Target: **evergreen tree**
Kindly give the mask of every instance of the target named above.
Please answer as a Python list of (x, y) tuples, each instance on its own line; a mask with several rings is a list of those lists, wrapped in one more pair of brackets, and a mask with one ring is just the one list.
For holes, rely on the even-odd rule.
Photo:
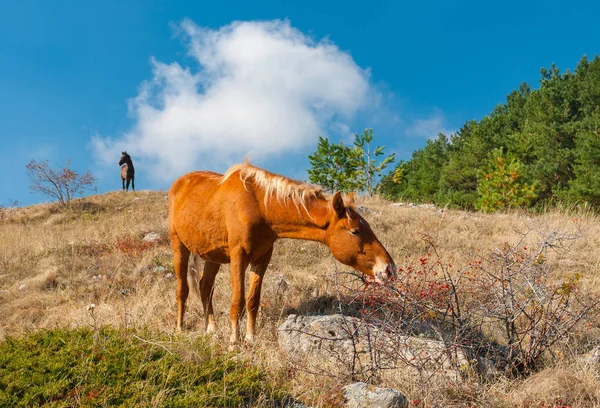
[(482, 208), (481, 196), (498, 173), (490, 173), (489, 153), (494, 151), (497, 157), (502, 157), (507, 175), (518, 168), (518, 179), (522, 186), (536, 186), (535, 197), (521, 202), (530, 205), (564, 202), (587, 202), (596, 206), (600, 205), (600, 139), (598, 131), (600, 123), (600, 56), (590, 60), (583, 57), (574, 71), (560, 72), (554, 64), (549, 69), (542, 69), (539, 89), (533, 90), (526, 84), (521, 84), (519, 88), (508, 95), (505, 103), (497, 105), (492, 112), (479, 121), (467, 121), (461, 129), (448, 140), (428, 141), (424, 147), (415, 151), (410, 160), (401, 163), (382, 179), (381, 192), (390, 198), (417, 201), (431, 201), (467, 209)]
[(570, 202), (587, 202), (597, 207), (600, 207), (600, 106), (593, 115), (586, 119), (577, 134), (575, 140), (575, 159), (574, 170), (575, 178), (571, 180), (568, 194), (564, 194), (560, 197), (565, 201)]
[(558, 192), (567, 187), (567, 183), (574, 177), (572, 167), (574, 160), (574, 138), (576, 131), (576, 123), (579, 119), (578, 103), (573, 93), (574, 75), (568, 71), (564, 75), (560, 75), (558, 68), (553, 65), (549, 70), (541, 69), (542, 77), (540, 89), (532, 92), (525, 106), (527, 121), (524, 128), (525, 137), (530, 138), (531, 150), (531, 157), (527, 166), (526, 175), (528, 179), (535, 180), (538, 187), (539, 198), (545, 201), (554, 201)]
[(474, 121), (466, 123), (457, 133), (451, 137), (451, 142), (448, 147), (447, 159), (439, 171), (440, 177), (439, 184), (440, 196), (443, 197), (444, 204), (448, 203), (466, 209), (474, 209), (477, 198), (477, 183), (478, 171), (490, 148), (482, 134), (480, 126)]
[(536, 196), (535, 187), (524, 183), (521, 179), (521, 163), (514, 159), (509, 162), (506, 161), (501, 149), (496, 149), (491, 153), (486, 166), (480, 173), (478, 185), (478, 190), (480, 197), (477, 203), (477, 209), (488, 212), (513, 208), (527, 207)]
[(388, 198), (399, 199), (405, 199), (418, 202), (439, 202), (440, 180), (440, 172), (447, 160), (448, 148), (448, 141), (445, 135), (440, 133), (437, 139), (427, 141), (425, 148), (415, 151), (412, 156), (411, 160), (407, 162), (401, 161), (387, 176), (382, 179), (382, 184), (379, 190), (381, 194)]
[(575, 72), (577, 81), (577, 96), (580, 102), (580, 110), (582, 118), (576, 131), (574, 153), (575, 158), (573, 167), (574, 177), (570, 184), (568, 193), (561, 196), (564, 201), (571, 202), (587, 202), (597, 207), (600, 207), (600, 60), (597, 56), (591, 63), (585, 56), (578, 65)]

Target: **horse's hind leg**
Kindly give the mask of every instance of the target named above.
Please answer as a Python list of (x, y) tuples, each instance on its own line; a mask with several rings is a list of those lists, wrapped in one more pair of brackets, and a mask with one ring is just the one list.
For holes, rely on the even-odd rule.
[(185, 305), (189, 292), (189, 288), (187, 278), (188, 265), (190, 252), (188, 248), (182, 243), (177, 235), (171, 234), (171, 241), (174, 257), (174, 267), (177, 280), (177, 284), (176, 297), (178, 305), (177, 326), (178, 331), (182, 329), (183, 319), (185, 311)]
[(258, 310), (260, 304), (262, 281), (272, 255), (273, 248), (271, 246), (270, 250), (255, 262), (251, 263), (250, 276), (249, 278), (250, 282), (247, 303), (247, 311), (248, 315), (247, 320), (247, 331), (245, 340), (249, 343), (253, 342), (256, 331), (256, 318)]
[(131, 178), (132, 190), (135, 191), (134, 177)]
[(203, 273), (200, 281), (199, 286), (205, 317), (205, 329), (207, 333), (211, 333), (215, 331), (215, 327), (212, 301), (214, 290), (214, 283), (216, 275), (220, 267), (220, 264), (207, 261), (205, 261)]
[(127, 176), (126, 187), (126, 191), (128, 191), (131, 179), (128, 177)]
[(232, 292), (232, 296), (230, 312), (231, 330), (230, 341), (231, 347), (239, 342), (239, 320), (244, 312), (245, 302), (245, 298), (244, 294), (245, 290), (244, 285), (244, 281), (245, 271), (249, 263), (248, 256), (243, 252), (242, 248), (230, 248), (230, 279)]

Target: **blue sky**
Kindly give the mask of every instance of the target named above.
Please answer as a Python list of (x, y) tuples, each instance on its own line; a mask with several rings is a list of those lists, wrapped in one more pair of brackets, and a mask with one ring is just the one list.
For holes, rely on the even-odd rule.
[(600, 7), (598, 2), (511, 1), (499, 2), (301, 1), (224, 2), (134, 1), (0, 1), (0, 139), (2, 155), (0, 162), (0, 206), (16, 200), (24, 206), (46, 200), (29, 192), (25, 166), (31, 159), (46, 160), (58, 168), (71, 158), (71, 168), (83, 172), (88, 169), (97, 177), (99, 193), (120, 189), (118, 161), (120, 149), (127, 149), (136, 164), (137, 189), (166, 189), (177, 176), (195, 168), (222, 172), (249, 153), (254, 163), (294, 178), (305, 179), (308, 159), (320, 134), (336, 141), (349, 141), (352, 134), (373, 126), (376, 142), (405, 160), (439, 131), (451, 132), (470, 119), (480, 120), (524, 81), (537, 88), (540, 68), (556, 63), (562, 71), (575, 66), (584, 53), (591, 57), (599, 52), (600, 31), (596, 20)]

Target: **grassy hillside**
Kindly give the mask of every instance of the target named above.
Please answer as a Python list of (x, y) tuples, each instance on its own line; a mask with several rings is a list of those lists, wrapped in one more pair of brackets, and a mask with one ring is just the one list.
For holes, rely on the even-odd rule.
[[(208, 348), (217, 365), (231, 360), (242, 361), (248, 376), (257, 375), (265, 384), (258, 388), (249, 380), (252, 398), (242, 402), (231, 400), (230, 405), (272, 406), (282, 396), (271, 390), (282, 390), (312, 406), (334, 406), (339, 403), (343, 376), (326, 376), (314, 374), (300, 366), (290, 366), (277, 346), (277, 328), (289, 313), (333, 312), (331, 298), (338, 294), (332, 275), (346, 267), (335, 263), (326, 247), (311, 242), (284, 240), (278, 242), (265, 278), (257, 344), (231, 355), (219, 348), (228, 340), (230, 299), (228, 267), (224, 266), (217, 277), (214, 300), (217, 334), (207, 339), (202, 334), (202, 312), (199, 300), (192, 298), (186, 316), (187, 331), (175, 337), (176, 305), (172, 260), (167, 231), (167, 201), (165, 192), (140, 191), (133, 193), (114, 192), (77, 200), (70, 209), (60, 209), (50, 204), (0, 210), (0, 339), (48, 331), (20, 341), (39, 349), (39, 342), (52, 342), (59, 338), (88, 338), (92, 348), (94, 333), (112, 333), (104, 355), (113, 355), (120, 347), (131, 351), (130, 371), (141, 367), (151, 351), (161, 353), (156, 366), (146, 365), (149, 380), (141, 378), (135, 387), (148, 392), (134, 395), (149, 406), (168, 406), (174, 395), (170, 386), (157, 387), (165, 367), (187, 361), (193, 366), (186, 375), (193, 377), (203, 370), (204, 359), (186, 359), (185, 349), (199, 354)], [(549, 231), (563, 231), (581, 236), (560, 250), (550, 249), (546, 260), (557, 283), (576, 272), (580, 283), (597, 297), (600, 293), (599, 276), (600, 223), (597, 216), (588, 213), (568, 214), (553, 212), (532, 216), (522, 213), (490, 215), (422, 207), (392, 206), (386, 201), (373, 199), (358, 202), (370, 210), (363, 215), (401, 268), (417, 264), (435, 248), (441, 260), (456, 265), (458, 272), (488, 249), (517, 244), (533, 246)], [(589, 351), (600, 334), (598, 316), (594, 314), (574, 332), (569, 348), (563, 348), (533, 375), (526, 378), (503, 377), (492, 382), (482, 382), (470, 379), (425, 390), (412, 378), (385, 378), (383, 385), (400, 389), (418, 406), (427, 406), (428, 401), (444, 401), (444, 406), (511, 406), (596, 405), (600, 400), (597, 367), (583, 364), (580, 356)], [(73, 390), (74, 384), (67, 382), (53, 391), (44, 391), (48, 402)], [(95, 378), (81, 386), (88, 393), (108, 385)], [(0, 349), (0, 361), (14, 351), (5, 340)], [(174, 356), (151, 343), (165, 344), (177, 351)], [(164, 398), (152, 402), (149, 395), (163, 389)], [(159, 235), (155, 241), (147, 242), (142, 239), (151, 231)], [(0, 381), (0, 391), (10, 394), (12, 390), (5, 381)], [(590, 391), (582, 398), (581, 386)], [(187, 383), (190, 390), (200, 383)], [(45, 400), (37, 395), (37, 404)]]

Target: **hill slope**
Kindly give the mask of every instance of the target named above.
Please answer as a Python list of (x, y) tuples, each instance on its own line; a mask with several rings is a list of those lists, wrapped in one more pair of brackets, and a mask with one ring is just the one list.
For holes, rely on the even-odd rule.
[[(0, 214), (0, 338), (56, 328), (95, 328), (110, 326), (122, 329), (149, 330), (159, 336), (173, 334), (176, 317), (175, 282), (167, 230), (167, 201), (165, 192), (140, 191), (133, 193), (114, 192), (77, 200), (71, 209), (59, 209), (50, 204), (3, 210)], [(553, 212), (532, 216), (522, 213), (488, 215), (423, 207), (391, 206), (389, 202), (373, 199), (360, 201), (365, 217), (400, 267), (416, 265), (434, 249), (442, 260), (457, 265), (459, 270), (490, 249), (510, 245), (535, 246), (543, 235), (553, 231), (564, 231), (582, 236), (562, 251), (549, 251), (547, 261), (557, 282), (576, 271), (581, 283), (598, 295), (600, 224), (596, 216), (583, 213), (575, 215)], [(339, 400), (341, 376), (322, 377), (303, 371), (302, 367), (288, 367), (283, 352), (277, 348), (277, 328), (289, 313), (319, 313), (336, 311), (332, 299), (339, 295), (332, 276), (344, 267), (336, 264), (326, 247), (311, 242), (283, 240), (276, 244), (273, 258), (265, 278), (259, 324), (258, 344), (251, 350), (241, 350), (242, 355), (282, 379), (294, 393), (314, 405), (335, 405)], [(571, 394), (559, 380), (582, 382), (600, 388), (593, 372), (578, 365), (576, 356), (590, 349), (589, 339), (598, 337), (598, 316), (593, 315), (585, 331), (575, 333), (571, 355), (565, 351), (545, 370), (528, 379), (483, 383), (467, 379), (462, 384), (454, 384), (452, 393), (446, 384), (437, 389), (422, 389), (417, 380), (387, 379), (385, 385), (403, 390), (410, 399), (436, 398), (448, 407), (467, 400), (488, 406), (516, 406), (528, 400), (540, 406), (555, 397), (544, 394), (528, 396), (521, 391), (537, 388), (536, 381), (556, 381), (559, 397), (567, 401)], [(211, 340), (220, 345), (228, 338), (229, 292), (228, 267), (223, 267), (217, 278), (214, 301), (218, 332)], [(192, 299), (187, 316), (188, 336), (195, 337), (201, 332), (202, 313), (199, 301)], [(325, 394), (316, 389), (329, 389)]]

